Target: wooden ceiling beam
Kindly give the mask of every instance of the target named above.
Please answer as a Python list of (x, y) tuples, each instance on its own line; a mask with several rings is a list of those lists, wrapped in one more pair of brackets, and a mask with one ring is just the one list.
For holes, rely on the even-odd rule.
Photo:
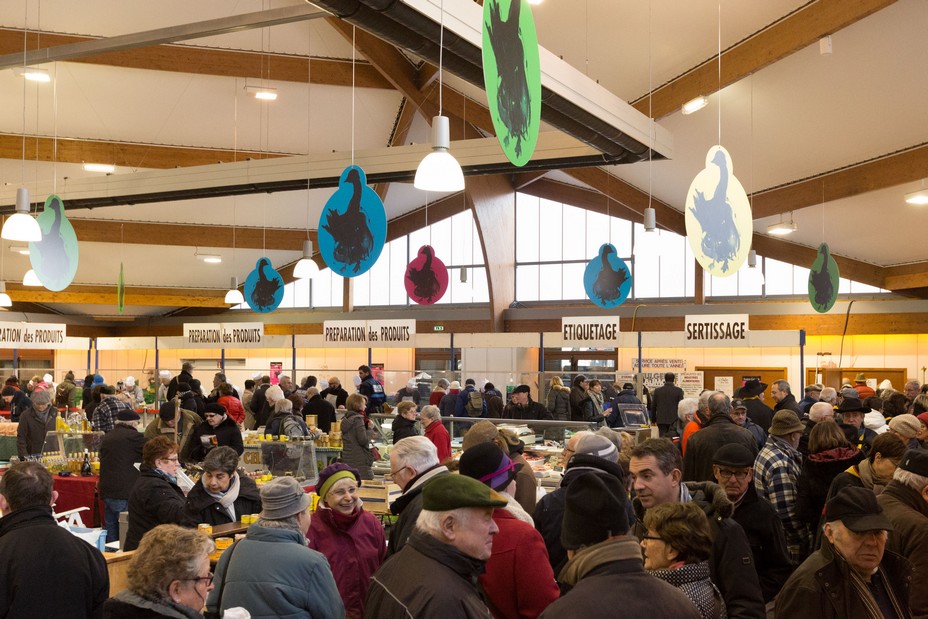
[(721, 54), (721, 62), (717, 56), (711, 58), (632, 103), (637, 110), (658, 119), (680, 110), (683, 104), (699, 96), (708, 96), (727, 86), (812, 44), (824, 36), (832, 34), (894, 3), (897, 0), (817, 0), (806, 5), (729, 48)]
[[(348, 60), (205, 48), (186, 45), (160, 45), (104, 54), (68, 61), (108, 66), (209, 75), (308, 83), (348, 87), (352, 86), (352, 62)], [(96, 40), (95, 37), (76, 36), (30, 31), (27, 35), (27, 49), (36, 49)], [(392, 89), (392, 85), (369, 63), (361, 61), (354, 64), (354, 85), (361, 88)], [(0, 29), (0, 54), (23, 52), (23, 30)]]
[[(146, 245), (261, 249), (301, 251), (303, 242), (307, 237), (306, 230), (218, 225), (204, 225), (69, 218), (79, 241), (84, 242), (141, 244)], [(310, 231), (310, 238), (316, 244), (316, 230)]]
[[(225, 290), (131, 287), (126, 287), (124, 304), (134, 306), (185, 307), (218, 308), (226, 309), (230, 306), (224, 303)], [(67, 304), (116, 305), (116, 286), (95, 286), (73, 285), (61, 292), (54, 292), (41, 288), (26, 287), (14, 284), (7, 284), (7, 291), (14, 303)]]

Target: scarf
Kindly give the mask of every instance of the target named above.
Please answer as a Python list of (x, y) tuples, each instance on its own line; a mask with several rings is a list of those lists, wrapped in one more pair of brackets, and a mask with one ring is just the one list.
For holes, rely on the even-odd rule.
[(238, 473), (234, 472), (231, 477), (229, 487), (225, 492), (215, 493), (210, 492), (204, 487), (208, 495), (215, 499), (227, 512), (232, 522), (236, 522), (237, 520), (235, 512), (234, 503), (238, 498), (241, 487), (239, 483)]
[(574, 586), (591, 571), (603, 564), (632, 559), (636, 559), (640, 567), (642, 559), (641, 550), (636, 538), (628, 536), (622, 536), (606, 540), (580, 550), (566, 563), (558, 576), (558, 581), (569, 586)]
[[(848, 568), (847, 572), (850, 576), (851, 584), (861, 603), (868, 616), (874, 619), (882, 619), (884, 616), (878, 604), (870, 591), (868, 583), (855, 570)], [(884, 589), (898, 617), (906, 617), (907, 615), (902, 609), (900, 604), (890, 586), (885, 586)], [(884, 583), (888, 582), (881, 568), (876, 568)], [(834, 553), (839, 554), (836, 548)]]
[(527, 513), (522, 506), (518, 503), (514, 497), (505, 492), (501, 492), (499, 493), (507, 499), (507, 505), (504, 509), (512, 515), (516, 519), (527, 523), (534, 526), (534, 522), (532, 516)]
[(588, 394), (593, 403), (596, 410), (597, 414), (601, 414), (603, 409), (604, 400), (604, 396), (601, 392), (599, 393), (589, 389)]
[(172, 484), (177, 485), (177, 478), (175, 475), (171, 475), (161, 469), (153, 466), (151, 470), (155, 472), (166, 479)]
[(339, 531), (348, 532), (362, 514), (361, 499), (358, 499), (352, 512), (346, 515), (339, 511), (331, 508), (322, 501), (319, 502), (315, 516), (318, 516), (332, 528)]

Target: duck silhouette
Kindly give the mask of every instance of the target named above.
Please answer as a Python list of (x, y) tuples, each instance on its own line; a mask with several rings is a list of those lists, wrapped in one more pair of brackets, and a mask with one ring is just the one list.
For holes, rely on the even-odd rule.
[(354, 273), (358, 273), (361, 267), (361, 263), (369, 257), (374, 245), (374, 239), (366, 215), (362, 209), (361, 200), (364, 186), (357, 168), (352, 168), (347, 173), (346, 180), (351, 186), (352, 193), (344, 213), (340, 213), (334, 208), (326, 211), (326, 219), (322, 227), (332, 236), (334, 243), (333, 257), (337, 261), (347, 266), (353, 265)]
[(425, 260), (421, 268), (417, 269), (410, 264), (406, 277), (413, 285), (413, 296), (420, 302), (432, 303), (440, 291), (441, 285), (436, 274), (432, 269), (433, 253), (432, 247), (428, 246), (423, 246), (418, 253), (419, 257), (424, 256)]
[(616, 253), (613, 246), (607, 244), (602, 247), (600, 252), (601, 268), (593, 284), (593, 294), (605, 304), (609, 304), (619, 299), (622, 295), (621, 288), (627, 281), (627, 276), (625, 270), (621, 268), (617, 270), (612, 267), (609, 260), (610, 256)]
[(711, 162), (720, 168), (719, 182), (712, 196), (708, 198), (697, 189), (694, 198), (694, 206), (689, 209), (698, 221), (702, 230), (701, 248), (704, 254), (713, 261), (722, 263), (721, 270), (726, 273), (729, 268), (729, 261), (734, 259), (740, 248), (740, 237), (735, 223), (733, 210), (727, 199), (729, 176), (726, 156), (722, 150), (717, 150)]
[(819, 255), (822, 256), (822, 262), (819, 270), (812, 269), (810, 272), (810, 283), (815, 291), (814, 298), (814, 305), (818, 308), (824, 309), (832, 302), (833, 287), (830, 275), (828, 271), (829, 257), (829, 250), (827, 245), (824, 244), (819, 247)]
[(65, 246), (65, 241), (62, 234), (63, 205), (59, 199), (53, 199), (47, 205), (54, 213), (54, 218), (51, 227), (47, 233), (43, 233), (42, 238), (36, 242), (38, 256), (40, 260), (36, 261), (41, 280), (46, 287), (53, 290), (61, 290), (70, 282), (68, 276), (72, 269)]
[(515, 140), (514, 150), (517, 156), (521, 156), (523, 139), (527, 137), (529, 121), (531, 117), (531, 102), (526, 75), (524, 46), (519, 25), (521, 13), (521, 0), (512, 0), (506, 20), (502, 20), (499, 0), (488, 0), (490, 4), (489, 9), (490, 21), (487, 25), (487, 31), (496, 62), (498, 76), (497, 105), (501, 120), (510, 133), (502, 138), (507, 146), (511, 139)]
[(265, 310), (274, 306), (275, 302), (275, 296), (282, 284), (279, 275), (275, 273), (273, 278), (269, 279), (264, 270), (271, 267), (270, 262), (267, 258), (262, 257), (259, 260), (256, 268), (258, 277), (257, 281), (251, 293), (251, 300), (255, 308), (261, 310)]

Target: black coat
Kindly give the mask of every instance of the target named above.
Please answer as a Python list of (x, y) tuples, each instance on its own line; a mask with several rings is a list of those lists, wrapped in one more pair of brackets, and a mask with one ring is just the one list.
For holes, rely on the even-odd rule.
[[(213, 496), (209, 495), (203, 485), (201, 477), (188, 494), (186, 508), (192, 519), (199, 523), (206, 523), (214, 526), (228, 524), (233, 522), (226, 511)], [(233, 503), (236, 519), (240, 520), (243, 514), (259, 513), (262, 509), (260, 495), (255, 481), (249, 477), (238, 476), (240, 486), (238, 497)]]
[(762, 428), (769, 433), (769, 429), (772, 422), (774, 411), (762, 401), (756, 398), (743, 399), (747, 412), (747, 417)]
[(336, 388), (331, 388), (331, 387), (322, 391), (320, 395), (323, 399), (327, 399), (329, 395), (336, 395), (335, 408), (344, 407), (348, 396), (349, 395), (346, 390), (340, 387)]
[(718, 414), (710, 419), (708, 423), (699, 431), (693, 434), (689, 438), (684, 458), (683, 481), (715, 481), (713, 470), (713, 459), (717, 450), (727, 444), (734, 443), (743, 445), (747, 448), (756, 456), (758, 452), (757, 441), (751, 432), (734, 423), (728, 415)]
[(776, 596), (793, 571), (787, 547), (782, 523), (772, 505), (765, 499), (759, 497), (752, 482), (735, 509), (732, 519), (740, 525), (746, 534), (752, 553), (762, 592), (764, 601), (769, 602)]
[(45, 423), (40, 419), (36, 411), (31, 407), (22, 412), (17, 429), (17, 449), (19, 458), (24, 459), (30, 455), (42, 454), (47, 433), (56, 430), (56, 423), (59, 413), (54, 407), (50, 406), (45, 410), (48, 414)]
[(420, 435), (415, 426), (415, 420), (409, 420), (397, 414), (392, 421), (392, 441), (394, 445), (402, 439)]
[(146, 441), (144, 435), (137, 430), (126, 426), (116, 425), (113, 430), (105, 435), (100, 447), (100, 496), (105, 499), (128, 499), (140, 472), (135, 468), (134, 463), (141, 462), (143, 447)]
[(17, 390), (13, 396), (11, 402), (9, 403), (10, 417), (10, 422), (18, 422), (23, 412), (27, 410), (31, 409), (31, 400), (24, 392)]
[[(390, 505), (391, 514), (400, 515), (395, 524), (391, 527), (388, 540), (387, 557), (395, 554), (405, 546), (410, 536), (415, 529), (415, 523), (422, 510), (423, 498), (421, 493), (426, 483), (436, 476), (450, 473), (444, 466), (438, 466), (433, 469), (421, 473), (407, 483), (407, 487), (402, 495)], [(423, 483), (416, 485), (418, 481), (428, 474), (428, 479)]]
[(175, 524), (191, 527), (197, 523), (186, 511), (186, 500), (180, 488), (152, 468), (142, 464), (141, 473), (132, 490), (128, 505), (128, 529), (123, 550), (135, 550), (146, 532), (161, 524)]
[(265, 383), (256, 388), (249, 405), (249, 406), (257, 422), (256, 427), (264, 426), (271, 415), (265, 412), (267, 402), (266, 395), (266, 391), (271, 387), (270, 383)]
[(304, 416), (309, 414), (316, 415), (317, 419), (317, 427), (323, 432), (327, 434), (331, 431), (331, 424), (337, 420), (335, 407), (320, 395), (316, 395), (307, 402), (304, 406), (302, 412)]
[(202, 461), (205, 457), (209, 450), (202, 444), (201, 437), (215, 434), (218, 445), (231, 447), (241, 456), (244, 451), (242, 435), (235, 421), (227, 416), (215, 429), (205, 421), (201, 423), (195, 428), (191, 437), (189, 460), (196, 462)]
[[(783, 410), (790, 410), (796, 413), (797, 417), (802, 418), (802, 412), (796, 400), (794, 395), (790, 393), (774, 406), (774, 413)], [(765, 431), (769, 429), (765, 427)]]
[(524, 406), (518, 405), (511, 402), (504, 407), (502, 413), (502, 418), (509, 419), (549, 420), (553, 418), (544, 405), (529, 399), (528, 404)]
[(802, 471), (798, 481), (796, 515), (802, 521), (808, 524), (813, 535), (814, 547), (818, 546), (822, 516), (827, 495), (832, 482), (837, 475), (864, 459), (863, 453), (859, 449), (843, 447), (811, 455), (803, 462)]
[(183, 371), (177, 376), (173, 377), (169, 384), (167, 394), (167, 399), (172, 400), (176, 394), (179, 383), (185, 383), (189, 385), (193, 379), (192, 375), (188, 372)]
[(685, 398), (683, 390), (672, 382), (665, 382), (662, 386), (655, 389), (652, 398), (651, 406), (652, 420), (658, 424), (668, 426), (674, 423), (678, 418), (678, 403)]
[(153, 600), (141, 597), (128, 590), (123, 590), (113, 597), (107, 600), (104, 606), (103, 619), (176, 619), (181, 616), (191, 619), (203, 619), (203, 615), (198, 611), (173, 603), (173, 601)]
[(49, 505), (12, 511), (0, 520), (0, 617), (19, 618), (70, 619), (102, 617), (103, 604), (109, 594), (109, 577), (103, 555), (95, 548), (57, 525)]

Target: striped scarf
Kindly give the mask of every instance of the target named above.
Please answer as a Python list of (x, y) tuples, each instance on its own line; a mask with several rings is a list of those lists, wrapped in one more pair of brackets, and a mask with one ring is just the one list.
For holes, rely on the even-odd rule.
[[(854, 569), (847, 569), (850, 576), (851, 583), (868, 616), (874, 619), (883, 619), (884, 615), (870, 590), (868, 583)], [(890, 586), (883, 586), (884, 589), (898, 617), (902, 618), (907, 616)], [(883, 583), (889, 583), (881, 567), (877, 569)]]

